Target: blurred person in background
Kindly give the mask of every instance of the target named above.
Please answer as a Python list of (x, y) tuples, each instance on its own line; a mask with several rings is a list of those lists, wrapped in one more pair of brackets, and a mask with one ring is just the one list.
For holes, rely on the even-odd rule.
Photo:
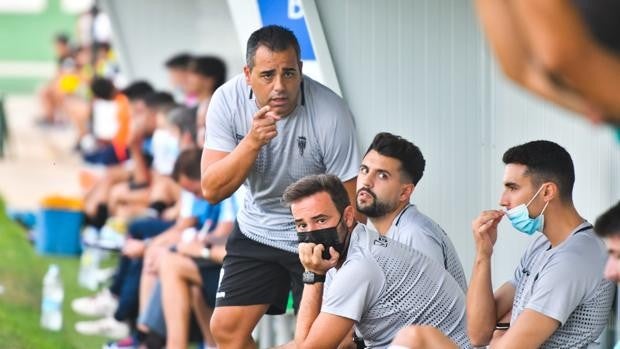
[(192, 59), (191, 55), (187, 53), (180, 53), (171, 57), (164, 63), (168, 76), (170, 85), (172, 88), (172, 92), (176, 102), (188, 106), (192, 106), (196, 103), (193, 97), (187, 94), (188, 66)]

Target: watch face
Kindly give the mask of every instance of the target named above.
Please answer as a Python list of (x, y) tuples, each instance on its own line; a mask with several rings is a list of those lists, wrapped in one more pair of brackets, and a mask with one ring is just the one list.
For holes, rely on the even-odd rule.
[(315, 277), (314, 279), (315, 274), (311, 272), (304, 272), (302, 275), (302, 280), (304, 283), (308, 283), (310, 284), (315, 282)]

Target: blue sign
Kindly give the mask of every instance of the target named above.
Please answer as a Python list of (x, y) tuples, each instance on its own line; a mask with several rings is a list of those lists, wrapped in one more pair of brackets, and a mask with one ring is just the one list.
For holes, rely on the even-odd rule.
[(299, 43), (301, 51), (301, 60), (316, 60), (309, 34), (305, 23), (303, 10), (301, 4), (301, 0), (257, 0), (260, 13), (263, 25), (269, 25), (273, 24), (285, 27), (293, 31)]

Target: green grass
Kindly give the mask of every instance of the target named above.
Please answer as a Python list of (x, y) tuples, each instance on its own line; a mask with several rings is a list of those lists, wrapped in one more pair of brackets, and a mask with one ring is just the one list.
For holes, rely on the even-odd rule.
[[(38, 256), (27, 240), (24, 231), (5, 216), (4, 204), (0, 201), (0, 283), (4, 288), (4, 293), (0, 295), (0, 348), (22, 349), (67, 349), (100, 348), (106, 340), (101, 337), (91, 337), (83, 336), (75, 332), (74, 323), (83, 319), (74, 313), (70, 307), (70, 301), (77, 297), (87, 295), (90, 291), (80, 288), (77, 284), (78, 258)], [(63, 329), (58, 332), (52, 332), (41, 329), (39, 325), (42, 279), (50, 263), (56, 263), (60, 266), (65, 292), (65, 299), (63, 303)]]

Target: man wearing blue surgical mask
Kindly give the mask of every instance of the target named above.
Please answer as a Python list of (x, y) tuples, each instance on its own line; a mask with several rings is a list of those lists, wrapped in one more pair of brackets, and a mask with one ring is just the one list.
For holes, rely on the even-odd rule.
[[(557, 347), (583, 347), (594, 344), (606, 325), (613, 298), (614, 285), (603, 277), (606, 250), (603, 243), (594, 233), (592, 226), (579, 215), (572, 201), (572, 191), (575, 177), (571, 157), (565, 149), (555, 143), (547, 141), (534, 141), (510, 148), (504, 155), (504, 190), (500, 198), (500, 204), (505, 210), (485, 210), (471, 223), (476, 244), (476, 256), (467, 297), (467, 308), (468, 332), (473, 345), (480, 346), (490, 344), (498, 348), (507, 348), (516, 345), (520, 348)], [(497, 238), (497, 225), (505, 216), (515, 229), (528, 235), (538, 232), (522, 256), (512, 279), (493, 292), (491, 281), (491, 263), (493, 248)], [(504, 318), (507, 323), (504, 329), (496, 331), (496, 324)]]
[[(534, 141), (513, 147), (504, 153), (504, 190), (500, 198), (500, 205), (505, 209), (484, 211), (471, 223), (476, 247), (476, 255), (467, 296), (467, 330), (472, 346), (494, 348), (599, 348), (597, 340), (607, 323), (613, 301), (615, 284), (603, 277), (606, 255), (605, 245), (595, 234), (592, 226), (579, 215), (572, 201), (572, 191), (575, 177), (572, 160), (567, 151), (556, 143), (545, 141)], [(512, 279), (493, 292), (491, 278), (491, 263), (494, 245), (497, 239), (497, 226), (505, 216), (516, 230), (529, 236), (541, 232), (533, 237), (516, 268)], [(442, 333), (431, 327), (410, 326), (400, 332), (393, 343), (393, 348), (459, 348), (448, 341)]]

